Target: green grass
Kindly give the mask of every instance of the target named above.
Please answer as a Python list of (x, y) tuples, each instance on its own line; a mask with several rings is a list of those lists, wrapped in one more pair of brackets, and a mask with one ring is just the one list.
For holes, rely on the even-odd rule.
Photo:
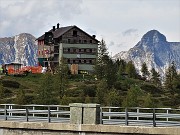
[[(32, 104), (33, 102), (34, 94), (36, 90), (40, 87), (41, 81), (42, 78), (44, 74), (29, 74), (26, 76), (4, 76), (1, 80), (5, 83), (4, 87), (5, 91), (5, 97), (0, 99), (0, 103), (14, 103), (15, 101), (16, 96), (19, 90), (19, 89), (23, 89), (25, 92), (27, 103), (28, 104)], [(66, 104), (74, 102), (85, 102), (89, 99), (93, 104), (97, 101), (95, 96), (96, 90), (96, 84), (99, 82), (95, 80), (93, 76), (86, 75), (85, 74), (84, 79), (82, 75), (71, 75), (69, 78), (69, 82), (67, 90), (65, 92), (66, 97), (63, 102), (64, 103)], [(122, 80), (121, 80), (116, 83), (116, 88), (119, 92), (121, 101), (126, 97), (128, 89), (129, 89), (131, 85), (138, 85), (142, 90), (141, 96), (139, 98), (140, 104), (143, 104), (144, 99), (148, 93), (151, 93), (154, 101), (162, 107), (174, 107), (170, 94), (166, 91), (161, 90), (163, 89), (158, 88), (152, 84), (148, 83), (150, 82), (145, 82), (141, 80), (127, 78)]]

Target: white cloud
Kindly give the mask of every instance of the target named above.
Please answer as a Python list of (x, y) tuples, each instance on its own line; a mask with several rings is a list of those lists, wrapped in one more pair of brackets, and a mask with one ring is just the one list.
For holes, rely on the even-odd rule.
[(75, 15), (77, 15), (81, 13), (81, 8), (80, 6), (82, 2), (81, 0), (75, 0), (77, 1), (71, 0), (67, 0), (69, 1), (63, 0), (50, 0), (46, 1), (42, 0), (34, 0), (26, 1), (18, 0), (15, 2), (11, 0), (8, 0), (0, 2), (4, 4), (4, 6), (1, 6), (0, 13), (0, 17), (2, 21), (0, 23), (1, 28), (0, 31), (0, 37), (5, 36), (11, 36), (15, 34), (18, 34), (22, 32), (26, 32), (31, 33), (37, 36), (41, 33), (41, 34), (44, 32), (43, 29), (47, 29), (47, 30), (54, 25), (62, 20), (68, 20), (72, 19)]
[(125, 36), (130, 36), (134, 33), (138, 31), (139, 30), (135, 29), (131, 28), (132, 29), (129, 29), (125, 31), (122, 32), (122, 35)]
[(10, 36), (24, 32), (31, 33), (37, 37), (42, 35), (46, 31), (50, 29), (51, 27), (57, 23), (59, 23), (63, 26), (72, 25), (76, 25), (85, 31), (92, 35), (96, 34), (98, 40), (104, 39), (105, 40), (110, 52), (114, 54), (124, 50), (127, 50), (135, 45), (148, 30), (154, 29), (158, 30), (167, 37), (168, 41), (180, 41), (180, 0), (0, 0), (0, 37)]

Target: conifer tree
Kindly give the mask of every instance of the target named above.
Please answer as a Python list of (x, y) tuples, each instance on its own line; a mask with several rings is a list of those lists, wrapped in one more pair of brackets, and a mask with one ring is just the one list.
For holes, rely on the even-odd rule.
[(155, 106), (154, 102), (152, 98), (152, 96), (149, 92), (146, 97), (145, 95), (143, 107), (150, 108), (154, 108)]
[(108, 53), (105, 41), (103, 40), (105, 39), (102, 39), (98, 48), (98, 58), (101, 62), (101, 58), (102, 59), (104, 55), (108, 55)]
[(102, 104), (104, 103), (105, 99), (105, 94), (107, 93), (108, 89), (107, 82), (105, 80), (101, 80), (97, 85), (96, 98), (97, 96), (97, 103)]
[(118, 79), (122, 79), (123, 74), (125, 74), (126, 66), (127, 63), (125, 63), (127, 62), (122, 59), (121, 59), (117, 62), (118, 64)]
[(153, 67), (151, 70), (151, 77), (150, 81), (158, 87), (162, 86), (161, 85), (161, 82), (160, 75)]
[(54, 89), (56, 90), (56, 94), (59, 98), (61, 100), (64, 95), (68, 84), (68, 80), (69, 70), (68, 66), (63, 57), (61, 60), (60, 66), (57, 67), (55, 71), (54, 80)]
[(111, 106), (120, 106), (120, 96), (118, 92), (118, 91), (113, 88), (106, 94), (106, 101), (105, 99), (106, 105)]
[(5, 97), (5, 90), (3, 86), (1, 79), (0, 82), (0, 97), (1, 99)]
[(174, 62), (172, 62), (172, 63), (168, 68), (165, 73), (165, 83), (164, 84), (166, 89), (172, 92), (174, 92), (174, 87), (175, 89), (174, 84), (174, 82), (177, 78), (177, 74), (176, 67)]
[(126, 98), (124, 99), (122, 104), (123, 104), (124, 107), (137, 107), (139, 105), (138, 102), (138, 98), (141, 92), (140, 88), (137, 86), (133, 86), (135, 85), (131, 86), (132, 87), (128, 90)]
[(16, 98), (16, 101), (14, 101), (18, 104), (22, 105), (26, 104), (26, 99), (24, 90), (23, 90), (21, 87), (18, 91)]
[(107, 83), (108, 87), (108, 88), (112, 88), (114, 82), (116, 81), (117, 77), (117, 72), (116, 65), (108, 55), (107, 49), (106, 46), (105, 42), (102, 38), (100, 45), (99, 46), (98, 54), (98, 58), (96, 62), (95, 69), (95, 73), (97, 77), (98, 81), (99, 80), (105, 79)]
[(142, 65), (141, 69), (142, 75), (142, 77), (146, 79), (149, 78), (150, 73), (149, 72), (146, 64), (145, 61)]
[(97, 53), (98, 56), (96, 62), (95, 69), (95, 73), (98, 79), (102, 79), (104, 76), (104, 66), (106, 63), (105, 64), (106, 60), (105, 57), (109, 55), (108, 54), (106, 44), (104, 40), (102, 39), (99, 45), (98, 50), (98, 55)]
[(85, 103), (91, 103), (91, 100), (89, 96), (87, 95), (85, 98)]
[(166, 90), (170, 93), (169, 97), (171, 100), (171, 105), (172, 103), (175, 107), (179, 102), (179, 90), (178, 86), (180, 86), (180, 78), (178, 76), (176, 69), (175, 63), (173, 61), (172, 63), (168, 68), (165, 73), (165, 84), (164, 82), (165, 90)]
[(60, 104), (63, 105), (69, 105), (70, 101), (69, 96), (68, 98), (65, 94), (60, 101)]
[(115, 63), (110, 58), (109, 56), (105, 55), (103, 61), (105, 62), (104, 69), (104, 77), (103, 78), (107, 81), (108, 89), (111, 89), (113, 86), (114, 82), (116, 82), (117, 76), (117, 71)]
[(54, 102), (55, 100), (54, 90), (53, 83), (53, 76), (50, 72), (46, 72), (48, 73), (44, 74), (41, 80), (41, 82), (40, 86), (36, 92), (34, 93), (36, 94), (35, 98), (35, 102), (38, 104), (43, 104), (45, 105), (52, 104), (56, 103)]
[(129, 78), (137, 78), (137, 73), (134, 65), (132, 61), (129, 61), (126, 66), (126, 73), (127, 73)]

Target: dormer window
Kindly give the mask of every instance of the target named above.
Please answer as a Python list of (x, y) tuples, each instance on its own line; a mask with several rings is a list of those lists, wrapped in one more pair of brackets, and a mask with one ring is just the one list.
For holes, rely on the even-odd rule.
[(73, 36), (77, 37), (77, 31), (75, 29), (73, 32)]

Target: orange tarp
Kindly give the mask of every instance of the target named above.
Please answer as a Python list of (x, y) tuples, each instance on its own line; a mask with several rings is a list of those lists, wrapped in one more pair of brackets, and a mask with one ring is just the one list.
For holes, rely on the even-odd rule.
[(36, 74), (37, 73), (42, 73), (42, 66), (38, 66), (36, 67), (31, 67), (31, 72)]
[(42, 73), (42, 66), (30, 67), (32, 66), (25, 66), (27, 67), (23, 67), (21, 68), (16, 70), (12, 67), (9, 67), (8, 70), (8, 74), (14, 75), (15, 74), (24, 74), (25, 70), (26, 71), (33, 73), (33, 74)]

